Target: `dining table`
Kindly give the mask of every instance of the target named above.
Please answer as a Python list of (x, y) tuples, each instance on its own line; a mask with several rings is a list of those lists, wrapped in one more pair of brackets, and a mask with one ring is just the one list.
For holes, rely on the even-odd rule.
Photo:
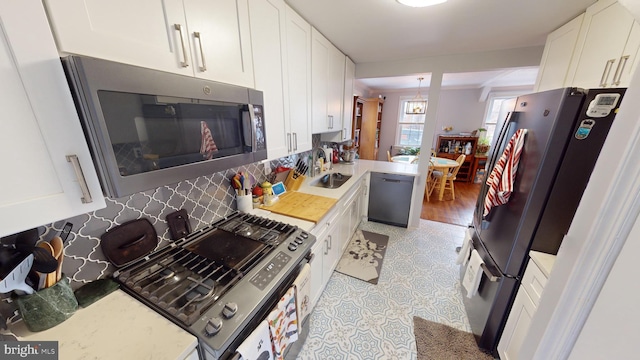
[(434, 170), (441, 171), (443, 175), (442, 181), (440, 181), (438, 192), (438, 200), (441, 201), (443, 200), (443, 196), (446, 183), (446, 174), (453, 168), (460, 166), (460, 164), (456, 161), (451, 159), (438, 157), (433, 157), (432, 155), (431, 159), (431, 163), (434, 169)]

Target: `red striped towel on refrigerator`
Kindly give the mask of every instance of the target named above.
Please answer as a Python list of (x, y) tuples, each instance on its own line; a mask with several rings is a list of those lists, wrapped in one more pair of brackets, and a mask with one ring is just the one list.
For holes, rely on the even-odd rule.
[(525, 129), (519, 129), (511, 138), (504, 151), (488, 178), (486, 182), (489, 187), (485, 200), (483, 216), (487, 216), (492, 208), (492, 207), (502, 205), (507, 203), (512, 193), (520, 158), (522, 151), (527, 130)]
[(201, 121), (201, 145), (200, 152), (205, 159), (211, 159), (214, 153), (218, 151), (217, 147), (214, 141), (210, 130), (207, 125), (205, 121)]

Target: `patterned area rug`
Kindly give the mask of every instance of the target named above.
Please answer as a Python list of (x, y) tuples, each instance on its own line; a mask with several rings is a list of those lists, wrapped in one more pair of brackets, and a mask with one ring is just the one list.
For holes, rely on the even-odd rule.
[(373, 284), (378, 284), (379, 275), (389, 239), (389, 236), (361, 230), (357, 230), (353, 236), (336, 268), (336, 271)]
[(479, 349), (472, 333), (459, 330), (446, 325), (430, 321), (414, 316), (414, 330), (417, 352), (417, 360), (436, 360), (445, 359), (468, 360), (493, 360), (494, 358)]

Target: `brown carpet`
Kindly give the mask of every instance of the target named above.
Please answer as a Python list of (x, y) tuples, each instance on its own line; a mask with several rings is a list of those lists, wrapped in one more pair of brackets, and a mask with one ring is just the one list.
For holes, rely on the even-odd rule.
[(466, 332), (452, 328), (446, 325), (433, 322), (414, 316), (414, 331), (417, 350), (417, 360), (493, 360), (494, 358), (479, 349), (472, 333)]

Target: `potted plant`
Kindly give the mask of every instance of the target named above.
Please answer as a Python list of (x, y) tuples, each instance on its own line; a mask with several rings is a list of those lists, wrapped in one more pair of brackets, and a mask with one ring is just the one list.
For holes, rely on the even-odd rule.
[(489, 141), (486, 137), (486, 132), (488, 131), (484, 128), (480, 128), (477, 130), (478, 136), (478, 142), (476, 148), (476, 154), (481, 155), (486, 155), (489, 150), (490, 146), (490, 142)]

